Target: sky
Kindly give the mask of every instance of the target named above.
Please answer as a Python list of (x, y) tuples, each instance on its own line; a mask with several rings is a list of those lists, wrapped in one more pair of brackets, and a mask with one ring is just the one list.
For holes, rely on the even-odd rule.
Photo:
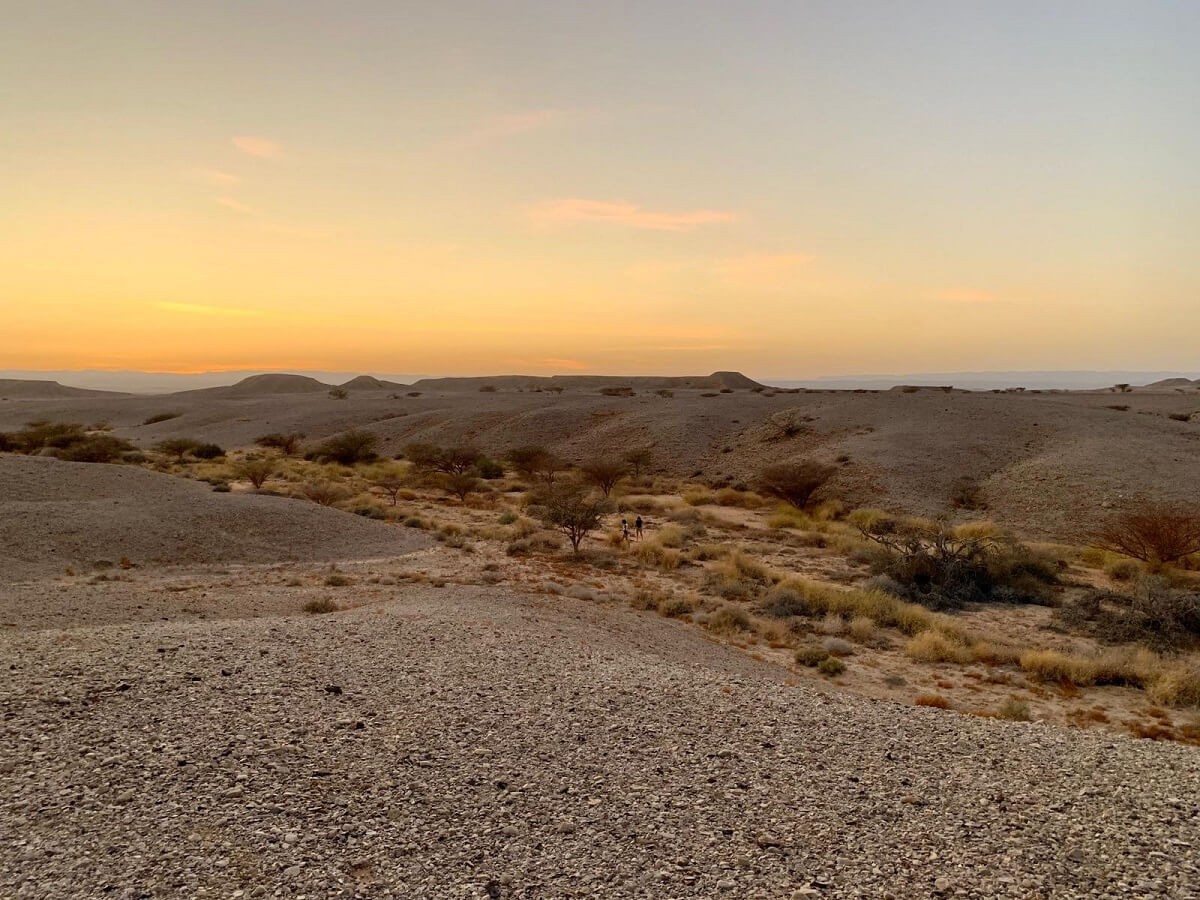
[(166, 372), (287, 369), (458, 374), (574, 372), (680, 374), (735, 368), (755, 377), (809, 377), (864, 372), (1014, 369), (1200, 369), (1200, 318), (1200, 3), (1145, 0), (713, 2), (703, 0), (251, 2), (0, 1), (0, 369), (133, 369)]

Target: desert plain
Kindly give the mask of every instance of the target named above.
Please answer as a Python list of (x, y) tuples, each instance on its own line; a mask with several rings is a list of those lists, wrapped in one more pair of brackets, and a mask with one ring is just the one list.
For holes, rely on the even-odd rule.
[[(1200, 661), (1187, 605), (1200, 591), (1199, 559), (1143, 562), (1095, 545), (1106, 522), (1138, 508), (1200, 509), (1200, 385), (1190, 382), (1072, 392), (900, 387), (890, 391), (781, 391), (731, 372), (686, 379), (432, 379), (405, 386), (364, 377), (339, 387), (285, 374), (174, 395), (123, 395), (24, 381), (0, 382), (0, 547), (0, 644), (6, 666), (0, 702), (0, 897), (1200, 897)], [(994, 578), (965, 599), (903, 575), (896, 534), (987, 552)], [(598, 513), (576, 551), (548, 510), (546, 496), (575, 484)], [(764, 486), (763, 474), (804, 461), (825, 473), (814, 495), (790, 504)], [(112, 461), (72, 461), (72, 448), (100, 438)], [(1182, 611), (1167, 623), (1144, 612), (1151, 600)]]

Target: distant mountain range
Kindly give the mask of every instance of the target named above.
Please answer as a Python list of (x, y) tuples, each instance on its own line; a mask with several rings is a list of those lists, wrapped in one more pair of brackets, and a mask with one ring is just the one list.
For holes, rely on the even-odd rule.
[(877, 374), (829, 376), (806, 379), (762, 379), (765, 383), (781, 387), (801, 387), (821, 389), (888, 389), (897, 385), (923, 385), (938, 386), (949, 385), (966, 390), (986, 390), (1024, 387), (1030, 389), (1096, 390), (1106, 388), (1120, 383), (1158, 388), (1177, 387), (1193, 383), (1200, 373), (1187, 374), (1174, 371), (1047, 370), (1043, 371), (997, 371)]
[(396, 390), (415, 387), (424, 390), (476, 388), (491, 385), (501, 389), (556, 387), (583, 389), (617, 383), (640, 389), (665, 388), (722, 388), (749, 389), (761, 384), (784, 388), (837, 389), (889, 389), (898, 385), (951, 386), (968, 390), (987, 390), (1022, 387), (1035, 390), (1100, 390), (1120, 383), (1162, 390), (1200, 388), (1199, 375), (1167, 371), (1011, 371), (912, 373), (829, 376), (805, 379), (767, 378), (755, 381), (738, 372), (715, 372), (708, 376), (514, 375), (451, 377), (432, 377), (413, 375), (367, 375), (346, 372), (310, 371), (261, 372), (257, 371), (230, 371), (189, 374), (88, 370), (0, 370), (0, 394), (15, 399), (22, 397), (70, 397), (92, 392), (160, 394), (206, 390), (232, 397), (279, 393), (299, 393), (326, 391), (337, 385), (351, 391)]

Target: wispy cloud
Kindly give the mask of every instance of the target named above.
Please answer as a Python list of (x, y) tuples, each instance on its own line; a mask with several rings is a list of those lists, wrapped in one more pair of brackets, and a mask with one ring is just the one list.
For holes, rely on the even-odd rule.
[(280, 145), (268, 139), (252, 136), (236, 136), (230, 139), (234, 147), (243, 152), (259, 158), (273, 158), (279, 156), (281, 152)]
[(219, 317), (257, 317), (265, 314), (262, 310), (165, 301), (154, 304), (155, 308), (165, 311), (195, 315)]
[(556, 109), (535, 109), (490, 116), (482, 120), (466, 133), (457, 139), (450, 141), (449, 146), (462, 149), (486, 145), (518, 135), (544, 129), (560, 123), (570, 115), (567, 111)]
[(957, 289), (945, 291), (931, 295), (929, 299), (940, 302), (964, 304), (988, 304), (997, 302), (999, 298), (994, 294), (989, 292), (969, 289)]
[(243, 214), (254, 214), (253, 208), (233, 198), (226, 196), (221, 196), (216, 198), (217, 203), (230, 209)]
[(699, 210), (684, 212), (668, 212), (648, 210), (634, 204), (598, 201), (576, 198), (565, 198), (548, 202), (532, 208), (529, 213), (535, 221), (546, 223), (567, 223), (590, 222), (642, 229), (670, 231), (688, 231), (701, 226), (734, 222), (740, 218), (735, 212), (711, 210)]
[(195, 176), (205, 181), (210, 185), (216, 187), (226, 187), (238, 184), (241, 180), (238, 176), (218, 170), (208, 169), (199, 169), (194, 172)]

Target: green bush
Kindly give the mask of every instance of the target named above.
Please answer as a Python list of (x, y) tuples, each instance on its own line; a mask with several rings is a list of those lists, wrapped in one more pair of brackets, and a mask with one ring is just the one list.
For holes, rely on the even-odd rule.
[(196, 458), (202, 460), (209, 460), (218, 458), (225, 455), (224, 451), (220, 446), (213, 443), (202, 443), (190, 451), (191, 455)]
[(334, 462), (344, 465), (352, 466), (357, 463), (373, 461), (376, 457), (377, 436), (372, 433), (359, 430), (350, 430), (328, 438), (309, 454), (313, 459), (324, 462)]
[(795, 651), (794, 659), (796, 664), (808, 667), (816, 667), (831, 656), (829, 652), (822, 647), (814, 645), (806, 645), (799, 648)]
[(846, 664), (836, 657), (830, 656), (820, 662), (817, 666), (818, 671), (822, 674), (832, 677), (843, 673), (846, 669)]

